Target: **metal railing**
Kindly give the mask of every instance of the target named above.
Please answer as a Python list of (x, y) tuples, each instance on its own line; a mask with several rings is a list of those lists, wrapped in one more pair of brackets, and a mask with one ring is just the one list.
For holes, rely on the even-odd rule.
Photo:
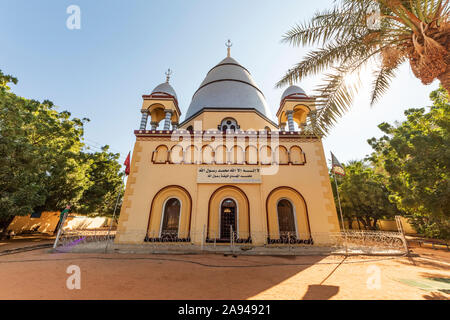
[(119, 231), (97, 230), (86, 230), (66, 231), (62, 233), (55, 250), (63, 252), (114, 252), (118, 251), (129, 252), (156, 253), (196, 253), (207, 252), (241, 254), (268, 254), (273, 255), (296, 254), (300, 255), (305, 254), (390, 254), (397, 255), (406, 253), (404, 239), (401, 233), (397, 232), (369, 231), (348, 231), (344, 232), (300, 234), (292, 233), (270, 234), (263, 232), (239, 233), (230, 229), (230, 236), (226, 239), (221, 238), (220, 233), (208, 232), (204, 229), (199, 232), (190, 232), (186, 235), (173, 232), (167, 232), (162, 234), (149, 232), (142, 230)]

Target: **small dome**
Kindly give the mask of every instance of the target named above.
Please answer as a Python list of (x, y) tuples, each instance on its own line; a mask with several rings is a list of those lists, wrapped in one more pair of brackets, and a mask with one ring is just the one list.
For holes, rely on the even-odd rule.
[(281, 97), (281, 101), (285, 99), (287, 97), (295, 99), (296, 98), (303, 98), (308, 97), (303, 89), (297, 86), (293, 85), (289, 86), (284, 92)]
[(155, 87), (151, 93), (151, 94), (156, 93), (163, 93), (168, 94), (172, 96), (177, 100), (177, 96), (175, 91), (171, 85), (167, 82), (163, 82), (165, 83), (162, 83), (156, 87)]

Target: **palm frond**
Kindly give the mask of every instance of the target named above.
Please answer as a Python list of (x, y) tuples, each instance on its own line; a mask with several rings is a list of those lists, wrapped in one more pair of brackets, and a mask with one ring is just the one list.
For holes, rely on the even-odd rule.
[(286, 42), (295, 46), (304, 45), (310, 45), (316, 43), (320, 43), (324, 44), (331, 39), (335, 38), (342, 39), (350, 39), (359, 35), (366, 30), (364, 16), (360, 11), (347, 9), (335, 6), (337, 7), (320, 13), (316, 13), (309, 23), (298, 24), (290, 30), (286, 32), (282, 39), (282, 42)]
[(300, 81), (307, 76), (315, 75), (328, 69), (333, 65), (345, 64), (350, 59), (354, 59), (355, 56), (366, 55), (371, 49), (371, 45), (364, 42), (364, 37), (360, 37), (349, 41), (338, 40), (332, 43), (327, 44), (325, 47), (315, 50), (310, 51), (302, 61), (289, 70), (281, 80), (277, 82), (276, 87), (281, 87), (287, 84), (290, 84), (296, 81)]
[(375, 78), (372, 84), (372, 91), (370, 101), (370, 105), (373, 106), (377, 102), (378, 102), (381, 96), (385, 94), (389, 87), (390, 83), (395, 76), (395, 72), (404, 60), (405, 59), (401, 59), (396, 65), (392, 66), (385, 66), (381, 65), (378, 70), (374, 70), (373, 74)]
[(358, 89), (358, 84), (350, 85), (346, 84), (346, 77), (349, 73), (349, 67), (344, 67), (336, 68), (334, 73), (330, 73), (326, 75), (324, 84), (318, 87), (316, 102), (317, 111), (316, 118), (317, 132), (322, 135), (327, 134), (337, 121), (343, 114), (349, 110), (352, 104), (353, 98)]

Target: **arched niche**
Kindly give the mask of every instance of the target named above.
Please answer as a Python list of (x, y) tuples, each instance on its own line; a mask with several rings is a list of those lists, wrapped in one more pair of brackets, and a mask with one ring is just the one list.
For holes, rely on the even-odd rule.
[(199, 163), (200, 159), (199, 151), (195, 145), (189, 145), (188, 147), (187, 145), (184, 155), (184, 163), (187, 164), (194, 164)]
[(238, 145), (236, 145), (231, 148), (230, 157), (230, 162), (233, 164), (243, 164), (245, 161), (245, 155), (244, 151), (242, 147)]
[(183, 162), (183, 149), (181, 145), (175, 145), (171, 148), (169, 158), (170, 163), (179, 164)]
[(154, 150), (153, 154), (153, 158), (152, 161), (157, 164), (162, 164), (167, 162), (168, 160), (168, 147), (165, 145), (160, 145)]
[(311, 237), (307, 207), (306, 203), (302, 195), (295, 189), (288, 187), (280, 187), (271, 191), (266, 200), (267, 222), (268, 240), (276, 240), (280, 239), (279, 210), (279, 204), (281, 200), (287, 200), (292, 207), (294, 217), (295, 229), (295, 238), (302, 240), (309, 240)]
[(296, 165), (301, 165), (305, 164), (306, 161), (305, 156), (302, 150), (299, 146), (292, 146), (289, 151), (290, 160), (291, 164)]
[(250, 145), (246, 147), (245, 154), (245, 158), (246, 164), (258, 164), (258, 150), (256, 146)]
[(225, 145), (220, 145), (216, 147), (215, 152), (215, 163), (218, 164), (226, 164), (228, 160), (227, 153), (227, 149)]
[(206, 164), (210, 164), (214, 163), (214, 151), (212, 147), (208, 145), (204, 145), (202, 148), (202, 163)]
[(147, 231), (147, 237), (153, 239), (160, 238), (165, 206), (168, 200), (175, 198), (180, 201), (180, 206), (179, 225), (177, 234), (177, 238), (182, 239), (189, 239), (191, 215), (191, 209), (192, 203), (190, 195), (187, 190), (180, 186), (168, 186), (158, 191), (152, 200)]
[(259, 154), (260, 163), (263, 164), (271, 164), (272, 162), (272, 151), (270, 146), (264, 145), (266, 146), (261, 146), (259, 150), (260, 151)]
[(287, 148), (284, 146), (278, 146), (275, 148), (274, 157), (274, 162), (280, 164), (289, 164), (289, 154)]

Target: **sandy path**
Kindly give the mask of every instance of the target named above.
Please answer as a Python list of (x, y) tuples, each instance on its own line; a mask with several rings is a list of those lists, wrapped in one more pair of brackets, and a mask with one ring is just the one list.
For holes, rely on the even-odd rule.
[[(422, 290), (415, 286), (406, 284), (400, 280), (420, 281), (432, 277), (450, 279), (449, 253), (445, 252), (436, 257), (432, 253), (419, 258), (393, 257), (354, 257), (346, 258), (338, 256), (274, 257), (248, 256), (233, 257), (220, 255), (168, 255), (92, 254), (49, 253), (47, 249), (43, 249), (0, 257), (0, 299), (420, 299), (435, 298), (448, 299), (450, 295), (436, 290)], [(65, 282), (69, 276), (66, 272), (68, 265), (78, 265), (81, 271), (81, 290), (68, 290)], [(380, 288), (371, 288), (367, 286), (368, 277), (379, 274)]]

